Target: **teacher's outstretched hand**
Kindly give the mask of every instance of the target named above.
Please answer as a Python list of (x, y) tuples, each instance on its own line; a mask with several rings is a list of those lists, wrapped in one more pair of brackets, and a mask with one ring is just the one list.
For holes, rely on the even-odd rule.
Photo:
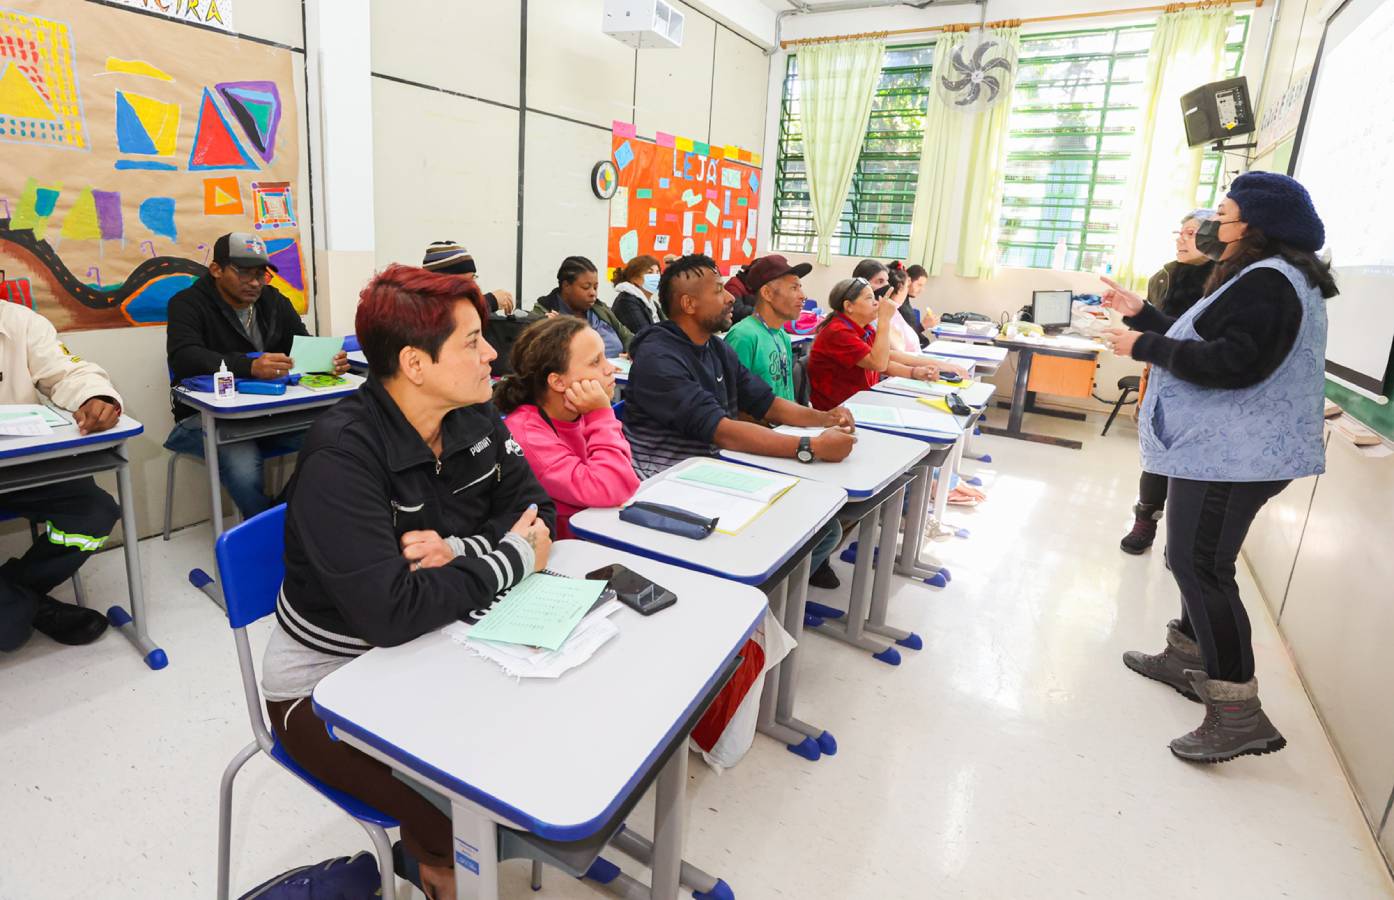
[(1105, 275), (1100, 278), (1108, 288), (1102, 298), (1102, 305), (1129, 317), (1137, 315), (1142, 309), (1145, 300), (1137, 294), (1128, 290)]

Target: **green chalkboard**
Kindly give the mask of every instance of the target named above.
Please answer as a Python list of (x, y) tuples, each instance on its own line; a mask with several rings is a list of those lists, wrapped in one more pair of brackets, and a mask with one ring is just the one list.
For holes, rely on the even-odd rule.
[(1387, 389), (1386, 395), (1392, 399), (1390, 403), (1380, 404), (1339, 385), (1326, 381), (1325, 397), (1341, 406), (1348, 414), (1389, 439), (1394, 440), (1394, 356), (1392, 356), (1383, 381)]

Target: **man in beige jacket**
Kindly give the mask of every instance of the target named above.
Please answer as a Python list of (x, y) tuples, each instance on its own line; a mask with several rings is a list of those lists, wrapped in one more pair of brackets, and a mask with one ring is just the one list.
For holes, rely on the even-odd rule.
[[(119, 516), (119, 505), (89, 477), (41, 487), (0, 494), (0, 513), (25, 518), (46, 529), (24, 555), (0, 565), (0, 651), (16, 651), (36, 629), (62, 644), (77, 645), (93, 642), (105, 631), (108, 622), (100, 612), (54, 600), (48, 592), (71, 577), (93, 552), (102, 547)], [(70, 411), (82, 435), (106, 430), (116, 425), (121, 413), (121, 400), (105, 372), (98, 366), (72, 354), (60, 341), (54, 326), (42, 316), (18, 304), (0, 301), (0, 403), (41, 403), (41, 393), (60, 409)]]

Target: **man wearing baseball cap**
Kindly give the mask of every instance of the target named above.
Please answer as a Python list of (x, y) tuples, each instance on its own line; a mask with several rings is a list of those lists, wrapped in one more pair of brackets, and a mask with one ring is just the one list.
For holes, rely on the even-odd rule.
[[(223, 362), (238, 379), (273, 380), (289, 376), (293, 361), (289, 354), (295, 336), (309, 334), (291, 302), (269, 283), (275, 268), (259, 235), (234, 232), (216, 239), (208, 273), (171, 299), (168, 307), (167, 354), (172, 386), (189, 377), (216, 373)], [(269, 508), (273, 501), (263, 491), (263, 462), (266, 457), (298, 449), (304, 435), (300, 434), (263, 438), (227, 445), (218, 450), (221, 479), (245, 519)], [(171, 394), (172, 412), (177, 423), (164, 444), (168, 450), (204, 457), (204, 438), (198, 414)], [(348, 370), (347, 355), (342, 351), (334, 359), (335, 375)]]
[(768, 384), (777, 396), (795, 403), (792, 344), (784, 325), (800, 316), (805, 296), (800, 279), (812, 271), (811, 264), (790, 265), (783, 255), (769, 255), (754, 262), (741, 276), (754, 307), (754, 313), (739, 321), (728, 333), (726, 339), (743, 365)]

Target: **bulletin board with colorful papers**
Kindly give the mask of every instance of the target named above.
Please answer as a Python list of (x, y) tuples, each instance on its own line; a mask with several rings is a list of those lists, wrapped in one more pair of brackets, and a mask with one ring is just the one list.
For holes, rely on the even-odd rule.
[(634, 124), (614, 122), (611, 152), (619, 174), (617, 191), (610, 201), (607, 264), (612, 270), (643, 253), (661, 259), (668, 254), (683, 255), (701, 253), (715, 259), (723, 275), (753, 260), (757, 243), (762, 156), (735, 146), (718, 146), (659, 132), (653, 142), (637, 138)]

